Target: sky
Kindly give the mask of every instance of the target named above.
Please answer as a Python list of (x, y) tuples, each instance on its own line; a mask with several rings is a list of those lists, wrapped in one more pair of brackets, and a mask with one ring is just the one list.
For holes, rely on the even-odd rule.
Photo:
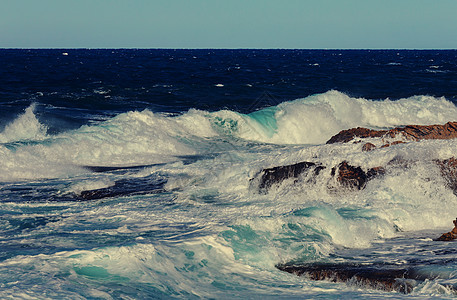
[(15, 0), (14, 0), (0, 0), (0, 48), (286, 48), (309, 49), (457, 49), (457, 0)]

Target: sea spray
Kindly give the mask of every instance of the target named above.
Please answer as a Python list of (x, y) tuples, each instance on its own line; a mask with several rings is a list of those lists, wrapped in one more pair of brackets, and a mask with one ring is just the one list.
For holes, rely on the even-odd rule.
[[(356, 139), (349, 143), (324, 144), (340, 130), (361, 126), (377, 130), (412, 124), (443, 124), (456, 119), (456, 50), (295, 50), (57, 49), (4, 49), (0, 54), (4, 69), (0, 74), (0, 133), (6, 133), (6, 124), (19, 124), (22, 115), (30, 115), (31, 124), (8, 131), (8, 137), (0, 141), (0, 298), (98, 299), (201, 298), (373, 299), (400, 298), (402, 294), (367, 288), (354, 282), (313, 281), (281, 271), (275, 266), (288, 263), (390, 266), (415, 270), (427, 278), (415, 285), (409, 298), (455, 298), (448, 284), (455, 285), (456, 252), (454, 243), (440, 243), (432, 240), (451, 229), (457, 207), (455, 192), (443, 174), (438, 162), (457, 156), (455, 140), (408, 142), (380, 148), (390, 140)], [(254, 179), (266, 169), (295, 164), (306, 161), (325, 167), (317, 175), (311, 172), (276, 183), (260, 194)], [(343, 162), (366, 173), (377, 166), (385, 169), (358, 189), (347, 188), (338, 181), (338, 166)], [(378, 147), (365, 153), (361, 146), (370, 141)], [(22, 112), (35, 101), (35, 112)], [(48, 126), (48, 130), (40, 130), (38, 123)]]
[(20, 141), (26, 141), (41, 140), (46, 138), (47, 129), (37, 118), (34, 112), (36, 108), (37, 103), (33, 103), (28, 107), (26, 108), (24, 113), (20, 115), (12, 122), (6, 126), (0, 134), (0, 143), (6, 143)]

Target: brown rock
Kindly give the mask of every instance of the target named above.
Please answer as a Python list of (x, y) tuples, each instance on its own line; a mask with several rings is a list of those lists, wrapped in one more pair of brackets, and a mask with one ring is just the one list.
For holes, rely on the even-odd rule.
[(390, 145), (394, 145), (406, 143), (403, 141), (393, 141), (395, 142), (391, 142)]
[[(337, 166), (338, 172), (337, 181), (345, 187), (360, 189), (364, 188), (367, 181), (367, 175), (360, 167), (356, 167), (349, 165), (347, 161), (344, 161)], [(332, 168), (331, 175), (335, 176), (336, 172), (336, 168)]]
[(357, 127), (358, 128), (354, 128), (347, 130), (340, 131), (337, 135), (333, 136), (328, 142), (327, 140), (327, 144), (331, 144), (339, 142), (345, 143), (350, 141), (356, 137), (365, 138), (370, 138), (380, 137), (384, 136), (387, 132), (386, 130), (380, 130), (380, 131), (368, 129), (367, 128)]
[(457, 122), (449, 122), (443, 125), (430, 125), (426, 126), (416, 125), (409, 125), (405, 127), (401, 128), (395, 128), (387, 132), (390, 137), (394, 137), (399, 134), (403, 134), (406, 138), (414, 140), (431, 139), (450, 139), (457, 138)]
[(370, 143), (365, 143), (362, 147), (362, 151), (366, 152), (374, 150), (377, 147), (374, 144)]
[(394, 141), (392, 142), (388, 142), (385, 144), (380, 147), (383, 148), (384, 148), (399, 144), (406, 143), (403, 141)]
[(451, 241), (457, 239), (457, 219), (453, 221), (454, 227), (451, 231), (440, 236), (436, 241)]
[(347, 161), (344, 161), (336, 167), (332, 168), (331, 173), (332, 177), (336, 175), (336, 171), (338, 171), (337, 180), (343, 187), (350, 188), (363, 189), (368, 181), (377, 176), (385, 174), (385, 169), (382, 167), (378, 167), (372, 168), (365, 172), (360, 167), (356, 167), (349, 165)]
[(380, 166), (379, 167), (375, 167), (368, 170), (366, 174), (367, 174), (367, 178), (368, 180), (372, 179), (372, 178), (377, 176), (384, 175), (386, 172), (385, 168)]
[(416, 141), (424, 139), (450, 139), (457, 138), (457, 122), (449, 122), (443, 125), (409, 125), (404, 127), (400, 127), (389, 130), (373, 130), (360, 127), (341, 131), (326, 142), (329, 144), (340, 142), (348, 142), (357, 137), (362, 138), (388, 137), (393, 138), (400, 136), (410, 140)]

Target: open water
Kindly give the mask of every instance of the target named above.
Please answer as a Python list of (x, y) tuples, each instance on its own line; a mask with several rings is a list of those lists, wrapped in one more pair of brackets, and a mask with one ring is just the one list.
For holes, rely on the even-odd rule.
[[(434, 160), (457, 157), (457, 140), (413, 142), (367, 152), (360, 151), (361, 144), (324, 144), (341, 130), (360, 126), (375, 129), (385, 129), (410, 124), (441, 124), (457, 120), (457, 51), (339, 50), (97, 50), (80, 49), (26, 50), (3, 49), (0, 53), (0, 299), (112, 299), (285, 298), (289, 299), (324, 298), (454, 298), (457, 285), (457, 244), (432, 241), (441, 234), (450, 230), (457, 215), (457, 197), (445, 183)], [(299, 263), (346, 263), (412, 266), (428, 278), (414, 283), (412, 293), (407, 295), (362, 287), (356, 284), (314, 281), (281, 271), (275, 265), (293, 261)], [(396, 157), (415, 162), (369, 182), (364, 190), (335, 192), (329, 189), (330, 175), (324, 172), (311, 181), (285, 182), (272, 188), (268, 193), (259, 193), (251, 180), (263, 169), (305, 161), (316, 162), (332, 167), (345, 160), (364, 169), (385, 165)]]

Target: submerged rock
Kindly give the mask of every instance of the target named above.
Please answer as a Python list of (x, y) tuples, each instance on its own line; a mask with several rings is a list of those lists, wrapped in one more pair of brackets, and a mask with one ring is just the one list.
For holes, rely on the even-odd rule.
[(415, 280), (419, 279), (417, 275), (408, 268), (384, 265), (373, 265), (341, 264), (321, 264), (307, 264), (297, 265), (293, 264), (277, 265), (278, 269), (286, 272), (305, 277), (311, 280), (324, 280), (337, 283), (348, 283), (358, 287), (390, 291), (394, 291), (406, 294), (411, 293), (416, 283)]
[(350, 188), (363, 189), (368, 181), (376, 176), (384, 174), (385, 172), (384, 168), (380, 167), (372, 168), (367, 171), (368, 172), (363, 171), (361, 167), (357, 167), (349, 165), (347, 161), (344, 161), (336, 167), (332, 168), (331, 173), (332, 177), (336, 175), (336, 170), (338, 171), (337, 180), (343, 187)]
[(366, 152), (374, 150), (377, 147), (372, 143), (365, 143), (362, 147), (362, 151)]
[[(359, 127), (341, 131), (327, 141), (327, 144), (339, 143), (345, 143), (357, 138), (376, 138), (381, 137), (392, 138), (401, 137), (410, 140), (416, 141), (424, 139), (450, 139), (457, 138), (457, 122), (449, 122), (443, 125), (410, 125), (403, 127), (399, 127), (388, 130), (375, 130)], [(402, 141), (397, 141), (393, 143), (398, 143)], [(389, 147), (392, 144), (388, 144)]]
[[(275, 184), (279, 184), (285, 180), (291, 178), (297, 178), (301, 175), (306, 172), (312, 171), (313, 176), (317, 176), (325, 167), (320, 164), (315, 163), (311, 162), (300, 162), (292, 165), (280, 166), (272, 168), (263, 169), (257, 176), (258, 178), (260, 175), (260, 181), (258, 187), (258, 191), (261, 193), (267, 193), (270, 188)], [(255, 178), (251, 179), (252, 182)]]
[[(290, 178), (295, 178), (294, 184), (298, 182), (301, 175), (302, 176), (307, 175), (305, 182), (306, 183), (316, 182), (316, 178), (326, 167), (319, 163), (307, 162), (301, 162), (295, 164), (264, 169), (257, 175), (251, 179), (251, 183), (258, 179), (258, 184), (257, 189), (259, 193), (266, 194), (273, 185), (282, 183), (284, 181)], [(339, 188), (354, 189), (363, 189), (368, 181), (376, 177), (385, 173), (385, 169), (381, 167), (372, 168), (364, 172), (361, 167), (356, 167), (351, 165), (346, 161), (344, 161), (337, 166), (332, 168), (330, 174), (332, 178), (335, 178)], [(330, 190), (335, 191), (335, 187), (330, 184), (328, 186)]]
[(341, 143), (345, 143), (350, 141), (357, 137), (362, 138), (373, 138), (380, 137), (384, 136), (387, 132), (386, 130), (373, 130), (365, 128), (359, 127), (355, 128), (340, 131), (339, 133), (330, 138), (331, 139), (326, 142), (326, 144), (331, 144), (340, 142)]
[[(304, 277), (311, 280), (325, 280), (337, 283), (347, 283), (358, 287), (388, 291), (393, 291), (407, 294), (412, 292), (414, 287), (427, 280), (431, 280), (436, 279), (436, 275), (431, 274), (428, 276), (420, 272), (415, 271), (413, 267), (384, 264), (364, 264), (334, 263), (294, 264), (291, 263), (287, 264), (280, 264), (275, 266), (280, 270)], [(457, 288), (451, 285), (443, 285), (455, 293)]]
[(452, 241), (456, 239), (457, 239), (457, 219), (453, 221), (454, 227), (451, 231), (446, 233), (442, 235), (438, 238), (437, 237), (436, 241)]
[[(337, 142), (345, 143), (357, 138), (382, 138), (381, 148), (403, 143), (408, 140), (415, 141), (426, 139), (450, 139), (457, 138), (457, 122), (449, 122), (443, 125), (410, 125), (403, 127), (394, 128), (389, 130), (375, 130), (359, 127), (341, 131), (330, 139), (326, 144), (339, 143)], [(407, 168), (411, 162), (400, 157), (396, 157), (384, 166), (380, 166), (364, 171), (363, 166), (352, 166), (346, 161), (341, 162), (339, 165), (332, 167), (330, 176), (338, 183), (336, 187), (330, 180), (327, 185), (332, 192), (339, 188), (354, 189), (359, 190), (363, 189), (368, 181), (378, 176), (386, 174), (386, 168)], [(307, 182), (314, 181), (315, 177), (323, 170), (331, 166), (325, 166), (317, 162), (301, 162), (292, 165), (280, 166), (262, 170), (257, 177), (251, 179), (251, 183), (255, 178), (259, 179), (258, 190), (261, 193), (267, 193), (273, 184), (278, 184), (289, 178), (297, 178), (293, 183), (297, 183), (301, 174), (308, 172), (309, 175)], [(457, 159), (453, 157), (446, 160), (435, 160), (441, 170), (442, 176), (446, 179), (448, 188), (449, 186), (457, 196)], [(374, 151), (377, 147), (375, 144), (368, 142), (362, 146), (362, 151)], [(396, 138), (401, 138), (402, 140), (391, 140)], [(315, 173), (309, 173), (312, 168)]]

